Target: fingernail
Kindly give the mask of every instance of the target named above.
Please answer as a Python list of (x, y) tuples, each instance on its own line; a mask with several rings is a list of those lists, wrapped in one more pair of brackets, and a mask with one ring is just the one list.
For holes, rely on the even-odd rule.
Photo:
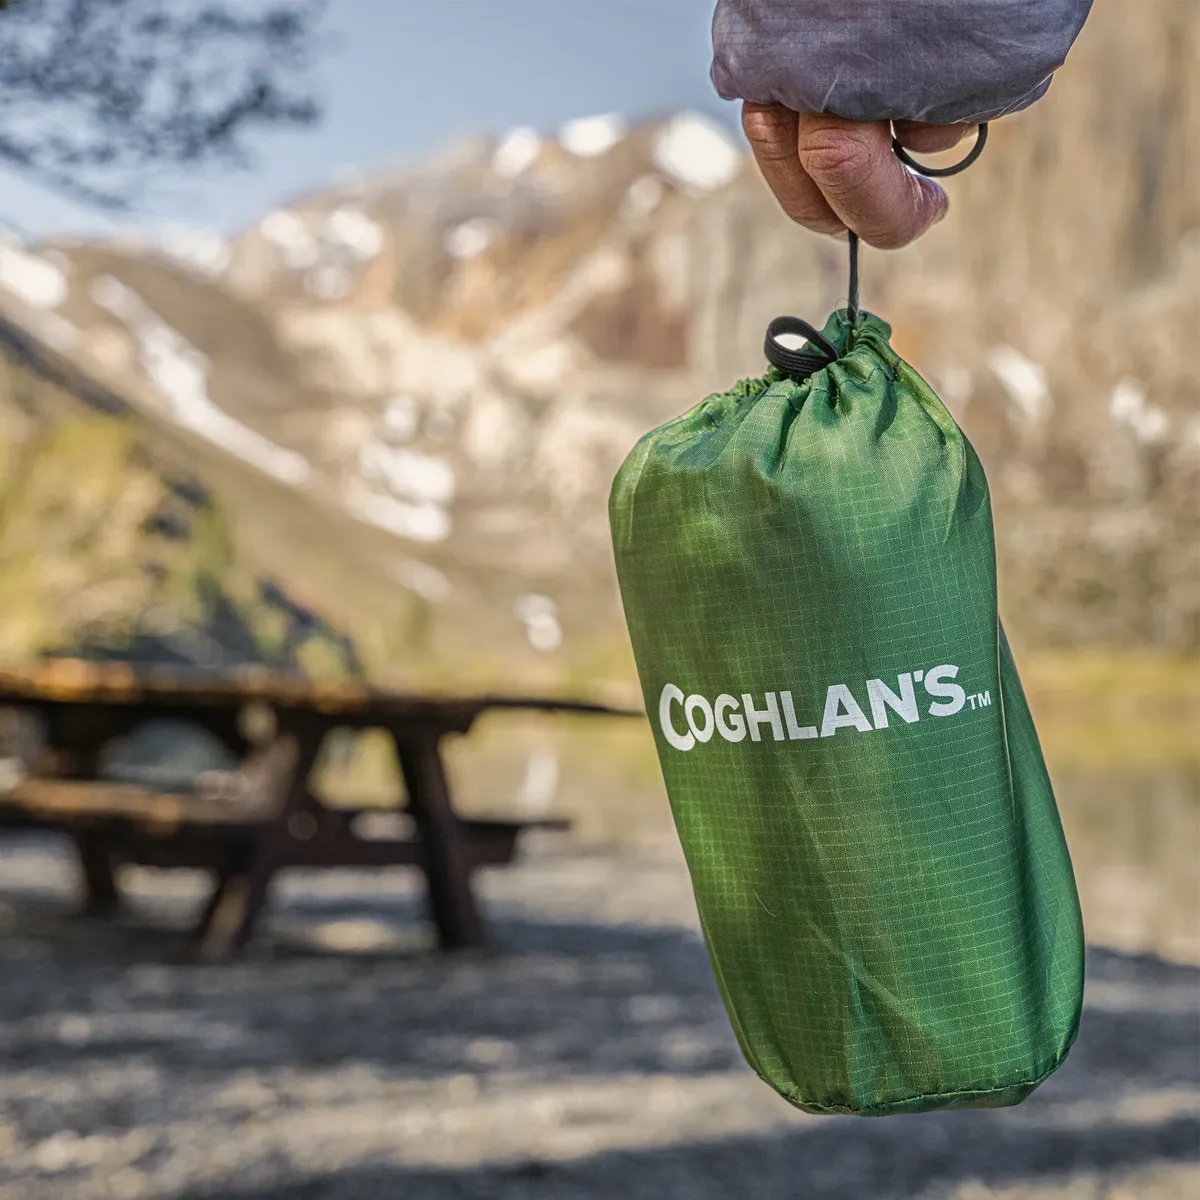
[(947, 214), (950, 202), (948, 194), (937, 184), (930, 179), (922, 177), (921, 184), (931, 196), (936, 211), (932, 223), (937, 223), (944, 219)]

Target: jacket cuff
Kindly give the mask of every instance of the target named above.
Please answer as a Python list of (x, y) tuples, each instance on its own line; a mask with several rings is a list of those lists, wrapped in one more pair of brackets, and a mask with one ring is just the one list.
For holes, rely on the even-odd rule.
[(938, 124), (987, 121), (1023, 109), (1046, 93), (1053, 71), (1062, 64), (1090, 9), (1092, 0), (831, 0), (718, 0), (713, 22), (712, 80), (722, 98), (781, 105), (800, 112), (829, 113), (859, 121), (908, 119)]

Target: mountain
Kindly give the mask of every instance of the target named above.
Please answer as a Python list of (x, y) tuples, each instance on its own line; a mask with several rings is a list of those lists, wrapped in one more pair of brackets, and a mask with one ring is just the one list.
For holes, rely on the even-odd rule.
[[(795, 229), (779, 213), (731, 134), (700, 114), (682, 113), (628, 127), (615, 115), (574, 120), (551, 135), (524, 128), (459, 144), (428, 161), (294, 199), (230, 241), (196, 230), (164, 238), (0, 246), (0, 317), (76, 377), (122, 400), (124, 416), (89, 415), (96, 432), (118, 423), (137, 450), (107, 459), (136, 492), (134, 459), (156, 480), (184, 477), (221, 512), (229, 562), (296, 611), (311, 614), (342, 662), (393, 686), (586, 689), (628, 697), (632, 675), (610, 560), (605, 503), (614, 470), (640, 433), (739, 378), (760, 373), (762, 329), (782, 311), (820, 321), (845, 295), (845, 248)], [(951, 184), (951, 216), (914, 247), (892, 255), (864, 251), (863, 302), (893, 323), (897, 348), (934, 383), (981, 452), (994, 488), (1006, 622), (1024, 645), (1130, 645), (1189, 651), (1197, 645), (1197, 482), (1200, 448), (1194, 333), (1200, 313), (1200, 184), (1196, 162), (1200, 12), (1194, 5), (1101, 3), (1046, 101), (996, 126), (981, 162)], [(3, 485), (71, 493), (73, 457), (55, 479)], [(89, 502), (127, 525), (118, 486)], [(24, 454), (6, 416), (0, 432), (8, 457)], [(16, 655), (41, 646), (14, 633), (2, 651)], [(146, 607), (117, 589), (115, 611)]]
[(320, 677), (336, 677), (360, 671), (352, 642), (295, 601), (235, 549), (221, 504), (182, 453), (141, 423), (121, 398), (100, 388), (8, 322), (0, 321), (0, 606), (0, 660), (11, 667), (39, 655), (57, 654), (193, 665), (208, 668), (260, 665)]

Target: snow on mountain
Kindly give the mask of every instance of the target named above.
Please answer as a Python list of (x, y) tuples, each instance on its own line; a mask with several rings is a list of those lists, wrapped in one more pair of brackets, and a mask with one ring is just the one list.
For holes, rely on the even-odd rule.
[(1109, 399), (1109, 414), (1114, 421), (1129, 427), (1140, 442), (1151, 444), (1163, 443), (1172, 433), (1172, 421), (1162, 409), (1148, 402), (1145, 389), (1141, 382), (1133, 377), (1126, 376), (1118, 380)]
[(303, 456), (277, 445), (215, 406), (209, 395), (210, 360), (150, 309), (135, 292), (110, 275), (94, 280), (90, 294), (96, 303), (123, 321), (137, 340), (142, 364), (148, 376), (170, 403), (172, 416), (180, 424), (283, 482), (298, 486), (309, 479), (310, 465)]
[(456, 258), (465, 259), (474, 258), (489, 248), (495, 240), (499, 229), (495, 222), (484, 217), (475, 217), (454, 226), (443, 235), (443, 241), (448, 252)]
[(220, 277), (228, 267), (231, 257), (231, 247), (226, 239), (211, 231), (200, 229), (168, 228), (159, 235), (158, 244), (162, 252), (188, 269), (206, 277), (215, 279)]
[(285, 209), (273, 212), (263, 219), (259, 227), (262, 236), (277, 249), (285, 266), (292, 269), (305, 269), (314, 265), (319, 257), (318, 241), (306, 224), (296, 213)]
[(499, 175), (507, 179), (516, 179), (536, 161), (542, 147), (542, 140), (537, 131), (529, 127), (519, 127), (508, 132), (497, 144), (491, 160), (492, 169)]
[(46, 310), (58, 308), (67, 297), (69, 290), (66, 270), (43, 255), (32, 253), (7, 241), (0, 241), (0, 286), (16, 296), (31, 308)]
[(321, 237), (331, 245), (340, 247), (353, 257), (362, 260), (369, 260), (381, 252), (386, 240), (386, 235), (382, 226), (368, 217), (362, 211), (343, 204), (327, 216), (321, 224)]
[(1045, 368), (1009, 345), (998, 345), (988, 352), (987, 363), (1024, 419), (1036, 425), (1045, 419), (1051, 407), (1051, 400)]
[(653, 160), (662, 173), (686, 191), (702, 193), (725, 186), (735, 178), (743, 166), (744, 152), (726, 129), (699, 113), (686, 112), (673, 117), (654, 137)]
[(348, 510), (362, 520), (407, 540), (418, 542), (440, 542), (445, 540), (451, 532), (451, 520), (445, 508), (433, 502), (411, 502), (374, 489), (364, 481), (354, 480), (347, 486), (346, 501)]
[(590, 158), (604, 155), (620, 141), (626, 132), (626, 123), (618, 113), (608, 113), (573, 119), (563, 124), (558, 131), (558, 138), (561, 145), (572, 154), (581, 158)]

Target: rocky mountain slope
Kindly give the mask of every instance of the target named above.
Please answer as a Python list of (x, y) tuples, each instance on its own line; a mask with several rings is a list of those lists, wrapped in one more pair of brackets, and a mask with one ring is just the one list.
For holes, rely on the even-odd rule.
[[(739, 377), (760, 373), (762, 328), (785, 310), (820, 321), (845, 293), (844, 249), (795, 229), (782, 219), (732, 136), (702, 116), (685, 113), (629, 128), (615, 115), (577, 120), (550, 134), (522, 128), (452, 147), (431, 161), (292, 200), (231, 241), (195, 231), (163, 240), (0, 247), (0, 313), (84, 375), (123, 396), (158, 453), (179, 457), (228, 512), (233, 552), (331, 627), (349, 631), (369, 673), (392, 684), (629, 690), (630, 669), (608, 550), (605, 498), (615, 467), (641, 432)], [(984, 158), (952, 186), (951, 217), (908, 251), (864, 254), (864, 304), (893, 322), (897, 346), (938, 388), (979, 448), (994, 484), (1007, 622), (1024, 644), (1132, 644), (1182, 650), (1197, 644), (1197, 480), (1200, 446), (1194, 333), (1200, 314), (1200, 189), (1196, 162), (1200, 9), (1148, 0), (1138, 5), (1102, 2), (1046, 102), (996, 126)]]
[(299, 605), (235, 549), (221, 503), (188, 462), (116, 397), (94, 386), (7, 323), (0, 322), (0, 613), (0, 661), (10, 667), (37, 655), (65, 654), (223, 668), (262, 665), (319, 677), (335, 677), (359, 671), (352, 641), (329, 628), (319, 615)]

